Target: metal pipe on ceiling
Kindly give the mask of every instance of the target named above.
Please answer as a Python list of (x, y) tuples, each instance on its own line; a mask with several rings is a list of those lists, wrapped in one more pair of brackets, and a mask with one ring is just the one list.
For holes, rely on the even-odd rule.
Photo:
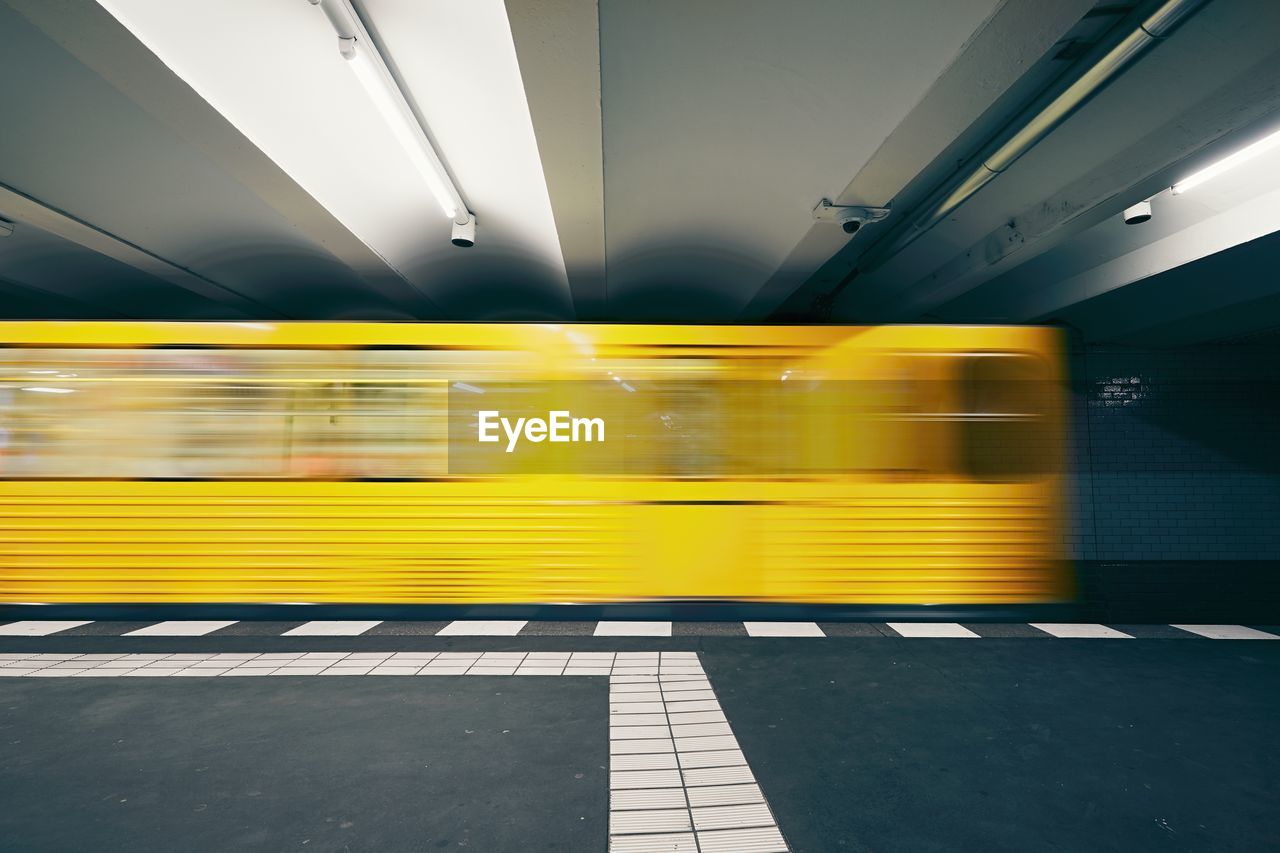
[(960, 177), (947, 182), (932, 194), (912, 221), (882, 248), (875, 246), (859, 261), (856, 273), (874, 270), (947, 217), (1077, 111), (1122, 71), (1202, 7), (1209, 0), (1166, 0), (1094, 62), (1081, 70), (1068, 86), (1041, 107), (1031, 106), (1011, 123), (1011, 127), (988, 146), (994, 149)]

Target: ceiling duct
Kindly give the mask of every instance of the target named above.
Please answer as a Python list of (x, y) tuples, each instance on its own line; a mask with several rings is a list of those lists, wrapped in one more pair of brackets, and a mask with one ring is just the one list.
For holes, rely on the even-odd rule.
[(859, 273), (873, 271), (952, 213), (1083, 106), (1115, 77), (1202, 7), (1208, 0), (1166, 0), (1130, 29), (1122, 30), (1113, 44), (1094, 53), (1095, 60), (1083, 60), (1079, 70), (1070, 76), (1070, 81), (1053, 96), (1043, 96), (1021, 111), (984, 149), (987, 153), (934, 191), (910, 218), (866, 252), (840, 289)]

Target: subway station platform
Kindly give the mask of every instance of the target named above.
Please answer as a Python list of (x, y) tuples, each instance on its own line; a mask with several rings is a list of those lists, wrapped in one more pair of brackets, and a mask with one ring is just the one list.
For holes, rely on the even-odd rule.
[(5, 850), (484, 850), (751, 853), (755, 851), (1257, 851), (1277, 847), (1273, 784), (1279, 770), (1280, 626), (900, 623), (431, 622), (83, 621), (23, 620), (0, 625), (0, 822)]

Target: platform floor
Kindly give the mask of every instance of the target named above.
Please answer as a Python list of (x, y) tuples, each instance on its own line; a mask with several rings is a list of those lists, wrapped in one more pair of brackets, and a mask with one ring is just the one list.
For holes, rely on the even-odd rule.
[(1267, 625), (1190, 630), (1168, 626), (1102, 626), (1111, 632), (1043, 626), (966, 626), (976, 636), (904, 636), (891, 625), (849, 625), (864, 634), (785, 637), (734, 635), (613, 636), (571, 632), (476, 636), (457, 630), (410, 633), (379, 623), (358, 634), (299, 633), (277, 624), (236, 622), (197, 636), (138, 630), (86, 633), (96, 622), (45, 635), (0, 634), (0, 849), (19, 851), (430, 850), (748, 853), (755, 851), (1256, 851), (1280, 848), (1275, 791), (1280, 765), (1280, 643), (1268, 642)]

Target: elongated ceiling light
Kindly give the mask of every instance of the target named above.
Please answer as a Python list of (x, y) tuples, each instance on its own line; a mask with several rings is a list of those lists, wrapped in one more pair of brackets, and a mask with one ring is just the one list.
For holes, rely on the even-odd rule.
[(453, 221), (453, 244), (460, 246), (472, 246), (475, 238), (475, 217), (468, 209), (452, 179), (400, 87), (391, 73), (350, 0), (308, 0), (313, 5), (320, 6), (335, 30), (341, 55), (348, 61), (353, 72), (440, 205), (446, 217)]
[(1280, 146), (1280, 130), (1252, 144), (1241, 149), (1176, 183), (1172, 188), (1172, 193), (1178, 195), (1186, 192), (1231, 170), (1259, 156)]

